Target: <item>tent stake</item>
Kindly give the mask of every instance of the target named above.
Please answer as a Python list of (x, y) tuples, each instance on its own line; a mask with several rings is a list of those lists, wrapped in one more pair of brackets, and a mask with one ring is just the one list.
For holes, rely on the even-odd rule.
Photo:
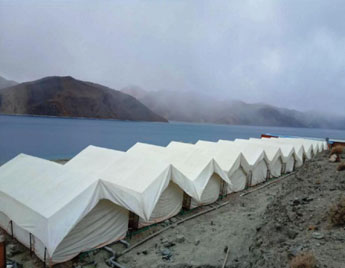
[(223, 268), (225, 268), (225, 266), (228, 260), (229, 252), (230, 252), (229, 247), (227, 247), (226, 254), (222, 267)]

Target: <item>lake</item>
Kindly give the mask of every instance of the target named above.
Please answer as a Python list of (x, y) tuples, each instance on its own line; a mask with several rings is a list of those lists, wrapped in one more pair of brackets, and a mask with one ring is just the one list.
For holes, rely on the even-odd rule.
[(345, 136), (345, 131), (341, 130), (296, 128), (242, 126), (187, 123), (176, 122), (166, 123), (138, 122), (127, 121), (107, 120), (85, 119), (76, 119), (41, 117), (25, 116), (10, 116), (0, 115), (0, 165), (21, 153), (24, 153), (48, 159), (56, 159), (69, 158), (73, 156), (90, 144), (125, 151), (138, 141), (148, 143), (165, 146), (172, 140), (194, 143), (200, 139), (204, 140), (215, 141), (219, 139), (225, 139), (232, 140), (239, 138), (259, 137), (263, 133), (273, 133), (285, 135), (291, 135), (324, 138), (326, 137), (343, 139)]

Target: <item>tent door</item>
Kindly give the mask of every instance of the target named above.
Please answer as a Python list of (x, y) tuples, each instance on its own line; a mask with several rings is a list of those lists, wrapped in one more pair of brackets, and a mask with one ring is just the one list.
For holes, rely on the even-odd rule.
[(183, 209), (189, 210), (191, 206), (191, 200), (192, 200), (191, 196), (190, 196), (184, 192), (183, 195), (183, 206), (182, 204)]
[(247, 175), (246, 188), (246, 189), (250, 187), (251, 185), (252, 187), (252, 171), (250, 170)]
[(128, 228), (130, 231), (135, 230), (137, 230), (139, 226), (139, 216), (134, 213), (130, 211), (129, 214), (129, 219)]
[(270, 179), (271, 177), (271, 173), (269, 169), (269, 167), (267, 164), (267, 173), (266, 180)]
[(286, 163), (283, 163), (282, 165), (282, 169), (281, 173), (284, 174), (286, 173)]
[(221, 184), (220, 189), (219, 196), (222, 197), (227, 195), (227, 183), (223, 180), (221, 178)]

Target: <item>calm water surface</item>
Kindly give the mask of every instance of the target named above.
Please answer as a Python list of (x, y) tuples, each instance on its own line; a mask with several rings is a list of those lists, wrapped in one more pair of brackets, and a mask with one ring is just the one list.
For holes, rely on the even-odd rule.
[(200, 139), (204, 140), (215, 141), (219, 139), (226, 139), (231, 140), (238, 138), (260, 137), (261, 133), (276, 133), (284, 135), (292, 135), (325, 138), (326, 137), (345, 139), (345, 131), (338, 130), (322, 129), (289, 128), (267, 127), (237, 126), (205, 124), (183, 123), (178, 122), (166, 123), (133, 122), (127, 121), (80, 119), (50, 118), (44, 117), (14, 116), (8, 116), (0, 115), (0, 164), (2, 164), (20, 153), (24, 153), (49, 159), (69, 158), (73, 156), (90, 144), (124, 151), (139, 141), (164, 146), (173, 140), (194, 143)]

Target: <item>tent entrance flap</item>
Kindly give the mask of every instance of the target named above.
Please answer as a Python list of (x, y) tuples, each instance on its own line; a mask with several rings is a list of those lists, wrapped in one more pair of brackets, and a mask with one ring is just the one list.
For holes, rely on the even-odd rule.
[(184, 191), (183, 196), (183, 206), (182, 204), (183, 209), (187, 210), (191, 209), (191, 203), (192, 197), (187, 194)]
[(222, 180), (218, 174), (214, 173), (213, 173), (202, 193), (200, 202), (199, 202), (193, 198), (192, 199), (191, 204), (191, 208), (194, 208), (199, 206), (206, 205), (213, 203), (219, 199), (220, 192), (221, 190), (221, 186)]
[(139, 228), (154, 224), (168, 219), (176, 215), (180, 212), (182, 208), (183, 198), (183, 191), (179, 186), (172, 182), (170, 182), (167, 188), (163, 192), (160, 197), (150, 217), (149, 221), (146, 221), (140, 217), (139, 222)]
[(129, 210), (129, 215), (128, 230), (131, 231), (137, 230), (139, 227), (139, 218), (140, 220), (139, 216), (134, 213), (130, 211)]
[(243, 190), (246, 188), (248, 181), (248, 177), (246, 173), (243, 169), (242, 167), (241, 167), (237, 169), (229, 178), (232, 184), (231, 188), (230, 185), (227, 185), (227, 193), (236, 192), (238, 192)]

